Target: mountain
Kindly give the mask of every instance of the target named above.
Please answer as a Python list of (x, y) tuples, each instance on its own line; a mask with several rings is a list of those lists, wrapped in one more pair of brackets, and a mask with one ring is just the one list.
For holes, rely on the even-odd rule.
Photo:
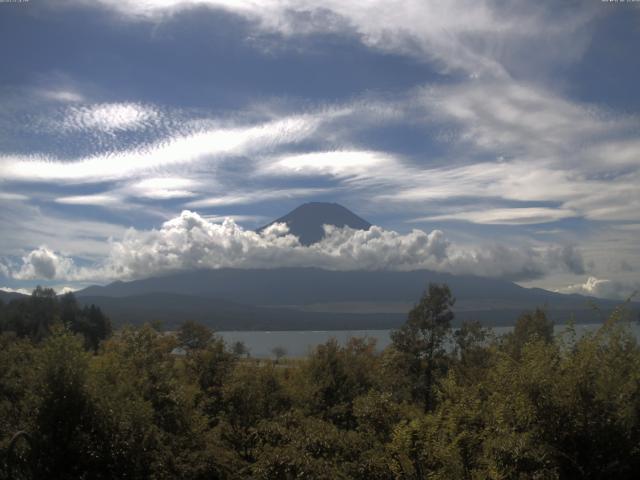
[[(226, 269), (186, 272), (128, 282), (116, 282), (109, 285), (89, 287), (76, 293), (81, 303), (93, 303), (101, 307), (116, 323), (139, 322), (157, 319), (170, 323), (187, 319), (202, 321), (217, 329), (348, 329), (397, 327), (404, 321), (407, 313), (429, 282), (447, 283), (457, 300), (454, 309), (457, 321), (478, 320), (487, 325), (511, 325), (523, 311), (545, 306), (556, 323), (563, 323), (574, 317), (577, 323), (591, 323), (600, 321), (619, 303), (608, 300), (594, 299), (578, 295), (566, 295), (535, 288), (524, 288), (505, 280), (443, 273), (424, 270), (404, 272), (392, 271), (331, 271), (314, 268), (280, 268), (276, 269)], [(592, 302), (599, 306), (601, 313), (593, 309)]]
[(21, 293), (15, 292), (9, 292), (4, 290), (0, 290), (0, 300), (4, 303), (9, 303), (11, 300), (25, 298), (28, 296)]
[[(478, 320), (487, 325), (512, 325), (521, 312), (544, 306), (554, 321), (561, 324), (572, 318), (578, 323), (600, 322), (619, 302), (574, 295), (566, 295), (535, 288), (528, 289), (506, 280), (451, 274), (425, 270), (407, 271), (331, 271), (317, 268), (227, 269), (189, 271), (127, 282), (118, 281), (105, 286), (91, 286), (75, 293), (80, 303), (98, 305), (116, 325), (160, 320), (170, 329), (186, 319), (200, 321), (218, 330), (312, 330), (394, 328), (402, 324), (407, 314), (429, 283), (447, 283), (457, 300), (454, 308), (457, 323), (466, 320)], [(285, 222), (303, 244), (308, 245), (321, 240), (324, 234), (323, 225), (348, 226), (355, 229), (368, 229), (371, 225), (341, 205), (315, 202), (302, 205), (286, 215), (263, 227), (259, 231), (276, 222)], [(638, 304), (632, 304), (636, 316), (640, 308)]]
[(77, 292), (78, 296), (101, 296), (120, 297), (158, 292), (173, 293), (220, 299), (251, 305), (305, 305), (309, 304), (353, 301), (368, 302), (397, 302), (416, 301), (429, 282), (447, 283), (458, 298), (472, 299), (499, 298), (520, 301), (527, 299), (544, 302), (549, 296), (563, 299), (572, 297), (541, 290), (528, 290), (508, 281), (471, 276), (455, 275), (425, 270), (407, 271), (333, 271), (316, 268), (226, 269), (190, 271), (128, 282), (119, 281), (105, 286), (93, 286)]
[(219, 331), (240, 330), (342, 330), (346, 324), (353, 329), (383, 329), (394, 328), (401, 324), (405, 317), (401, 314), (389, 313), (366, 315), (347, 313), (326, 314), (322, 312), (308, 312), (291, 309), (263, 307), (241, 304), (224, 300), (189, 295), (166, 293), (148, 293), (121, 297), (95, 296), (79, 296), (78, 300), (81, 305), (97, 305), (107, 314), (116, 326), (127, 324), (140, 324), (145, 322), (160, 321), (165, 329), (176, 329), (183, 321), (192, 320), (205, 324)]
[(290, 232), (298, 237), (302, 245), (310, 245), (319, 241), (323, 238), (324, 234), (323, 225), (333, 225), (339, 227), (347, 226), (354, 229), (368, 230), (372, 225), (346, 208), (336, 203), (312, 202), (303, 204), (287, 214), (262, 227), (257, 230), (259, 232), (271, 225), (275, 223), (287, 223)]
[[(271, 330), (294, 329), (353, 329), (398, 327), (405, 319), (407, 313), (430, 282), (448, 284), (457, 300), (454, 309), (457, 321), (478, 320), (487, 325), (512, 325), (522, 312), (543, 306), (557, 323), (563, 323), (573, 317), (578, 323), (600, 322), (618, 303), (575, 295), (565, 295), (535, 288), (527, 289), (509, 281), (468, 275), (455, 275), (425, 270), (407, 271), (331, 271), (315, 268), (225, 269), (183, 272), (128, 282), (119, 281), (105, 286), (92, 286), (75, 293), (81, 303), (99, 305), (116, 323), (138, 323), (151, 320), (161, 320), (169, 327), (187, 319), (202, 321), (217, 329), (264, 329)], [(320, 241), (324, 234), (323, 225), (348, 226), (355, 229), (368, 229), (372, 225), (339, 204), (314, 202), (304, 204), (282, 217), (262, 227), (258, 232), (277, 222), (284, 222), (305, 246)], [(598, 304), (600, 311), (594, 309), (592, 304)]]

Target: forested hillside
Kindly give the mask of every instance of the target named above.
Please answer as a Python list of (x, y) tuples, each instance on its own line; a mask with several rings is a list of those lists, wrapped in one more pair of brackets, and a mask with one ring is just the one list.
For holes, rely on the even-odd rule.
[(94, 307), (79, 308), (71, 295), (58, 299), (46, 290), (37, 290), (29, 301), (15, 301), (0, 308), (0, 478), (75, 479), (153, 478), (158, 479), (336, 479), (635, 478), (640, 468), (640, 350), (621, 307), (597, 331), (577, 338), (570, 325), (560, 337), (553, 337), (553, 325), (541, 309), (520, 316), (512, 334), (497, 338), (477, 323), (466, 323), (460, 328), (451, 328), (453, 299), (447, 286), (434, 284), (422, 296), (387, 349), (379, 353), (372, 342), (353, 338), (345, 347), (331, 340), (303, 359), (254, 360), (234, 350), (204, 326), (188, 321), (175, 336), (163, 334), (149, 325), (110, 332), (108, 319)]

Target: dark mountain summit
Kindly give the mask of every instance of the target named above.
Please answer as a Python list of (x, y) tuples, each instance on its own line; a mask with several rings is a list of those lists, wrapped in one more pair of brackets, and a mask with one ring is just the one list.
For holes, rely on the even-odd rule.
[(258, 229), (260, 231), (275, 223), (285, 223), (288, 225), (290, 232), (298, 237), (303, 245), (309, 245), (320, 241), (324, 236), (323, 225), (333, 225), (339, 227), (347, 226), (355, 229), (368, 230), (372, 225), (346, 208), (336, 203), (312, 202), (303, 204), (289, 213)]

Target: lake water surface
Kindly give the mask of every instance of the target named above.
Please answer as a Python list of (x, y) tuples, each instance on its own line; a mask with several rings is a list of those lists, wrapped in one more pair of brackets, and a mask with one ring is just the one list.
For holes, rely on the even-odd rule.
[[(392, 330), (336, 330), (334, 331), (237, 331), (217, 332), (229, 344), (238, 341), (242, 341), (248, 349), (252, 357), (264, 358), (273, 356), (272, 351), (275, 347), (281, 347), (286, 350), (287, 356), (296, 357), (305, 356), (318, 345), (334, 337), (343, 346), (351, 337), (375, 338), (378, 349), (382, 350), (390, 344), (390, 334)], [(574, 326), (578, 334), (597, 329), (602, 324), (584, 324)], [(513, 330), (513, 327), (492, 327), (493, 333), (500, 335)], [(631, 328), (637, 338), (640, 339), (640, 324), (632, 323)], [(566, 329), (566, 325), (556, 325), (555, 330), (556, 334), (560, 334)]]

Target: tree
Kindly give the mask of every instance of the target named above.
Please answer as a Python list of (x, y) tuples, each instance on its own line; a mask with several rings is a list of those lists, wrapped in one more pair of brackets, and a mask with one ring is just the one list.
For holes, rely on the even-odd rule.
[(275, 356), (276, 360), (276, 363), (287, 354), (287, 352), (285, 348), (281, 346), (277, 346), (272, 349), (271, 353)]
[(38, 374), (36, 391), (37, 402), (34, 408), (35, 423), (34, 442), (34, 449), (37, 454), (37, 465), (36, 469), (38, 478), (81, 478), (90, 458), (85, 454), (88, 413), (91, 407), (90, 400), (85, 387), (89, 363), (89, 354), (84, 351), (81, 338), (76, 337), (63, 327), (57, 325), (38, 351), (35, 361)]
[(313, 415), (318, 415), (334, 424), (340, 428), (351, 429), (356, 426), (356, 421), (353, 411), (353, 403), (355, 399), (369, 391), (375, 383), (377, 374), (376, 363), (375, 343), (374, 339), (351, 338), (344, 347), (340, 346), (336, 339), (332, 338), (324, 344), (319, 345), (302, 366), (301, 372), (302, 376), (300, 383), (304, 388), (295, 395), (301, 407)]
[(408, 319), (400, 329), (393, 332), (391, 336), (394, 348), (403, 353), (409, 360), (409, 373), (414, 382), (414, 394), (422, 400), (425, 410), (430, 410), (433, 406), (433, 390), (434, 376), (442, 366), (445, 355), (444, 344), (451, 331), (451, 322), (454, 316), (451, 309), (455, 301), (448, 286), (432, 283), (423, 294), (418, 304), (409, 312)]
[(198, 386), (201, 392), (201, 405), (203, 410), (210, 418), (212, 424), (216, 423), (216, 418), (222, 407), (222, 388), (233, 370), (237, 362), (237, 356), (225, 348), (224, 340), (215, 336), (206, 348), (190, 352), (185, 359), (185, 365), (190, 376)]
[(254, 449), (258, 441), (256, 433), (256, 428), (261, 421), (273, 418), (288, 409), (290, 405), (290, 400), (273, 365), (258, 367), (245, 363), (237, 366), (227, 380), (222, 390), (222, 400), (223, 410), (221, 414), (222, 420), (217, 429), (222, 439), (238, 453), (242, 461), (255, 461)]
[(213, 332), (206, 326), (194, 321), (185, 321), (180, 327), (178, 331), (178, 340), (181, 345), (192, 350), (198, 350), (206, 348), (209, 345), (213, 338)]
[(100, 308), (92, 304), (89, 306), (84, 306), (81, 310), (77, 307), (69, 324), (63, 319), (65, 324), (72, 332), (82, 334), (85, 339), (85, 348), (90, 350), (97, 351), (100, 343), (111, 335), (111, 323), (108, 317), (104, 315)]
[(477, 321), (465, 321), (453, 334), (455, 348), (456, 368), (459, 375), (471, 382), (477, 382), (479, 378), (486, 370), (492, 358), (492, 354), (488, 340), (491, 338), (490, 330), (485, 328)]
[(548, 344), (553, 341), (554, 323), (547, 317), (546, 313), (543, 309), (538, 308), (533, 312), (525, 312), (517, 320), (513, 333), (505, 338), (510, 346), (512, 353), (516, 356), (520, 356), (522, 350), (525, 344), (534, 341), (541, 341)]
[(111, 324), (109, 318), (95, 305), (85, 306), (81, 309), (73, 293), (67, 293), (59, 298), (53, 289), (37, 287), (29, 298), (12, 300), (3, 310), (2, 314), (4, 326), (0, 330), (14, 331), (18, 337), (28, 337), (32, 340), (38, 342), (48, 337), (54, 324), (61, 323), (69, 330), (74, 333), (81, 333), (85, 338), (85, 348), (96, 351), (101, 341), (107, 338), (111, 333)]
[[(95, 371), (92, 383), (92, 391), (98, 411), (95, 438), (97, 455), (102, 457), (104, 478), (125, 478), (192, 479), (219, 478), (220, 457), (207, 420), (199, 406), (200, 391), (183, 363), (207, 350), (197, 350), (183, 359), (170, 355), (177, 341), (173, 336), (160, 334), (148, 325), (138, 328), (125, 328), (106, 343), (94, 365)], [(84, 478), (96, 478), (94, 474)]]
[(49, 288), (45, 288), (38, 286), (34, 290), (29, 298), (25, 300), (12, 301), (9, 305), (13, 307), (9, 318), (10, 329), (15, 331), (18, 336), (27, 336), (35, 341), (40, 341), (49, 335), (51, 328), (55, 321), (59, 319), (59, 307), (55, 291)]
[(245, 343), (239, 340), (232, 344), (232, 352), (238, 357), (245, 356), (243, 355), (249, 356), (249, 350)]
[[(13, 333), (0, 334), (0, 479), (11, 478), (30, 478), (34, 476), (19, 476), (19, 468), (9, 473), (10, 451), (11, 440), (18, 431), (25, 431), (32, 432), (34, 424), (34, 405), (38, 404), (33, 391), (39, 380), (34, 360), (37, 350), (36, 345), (26, 339), (19, 338)], [(33, 453), (33, 449), (21, 440), (16, 446), (14, 459), (24, 458), (23, 453)]]

